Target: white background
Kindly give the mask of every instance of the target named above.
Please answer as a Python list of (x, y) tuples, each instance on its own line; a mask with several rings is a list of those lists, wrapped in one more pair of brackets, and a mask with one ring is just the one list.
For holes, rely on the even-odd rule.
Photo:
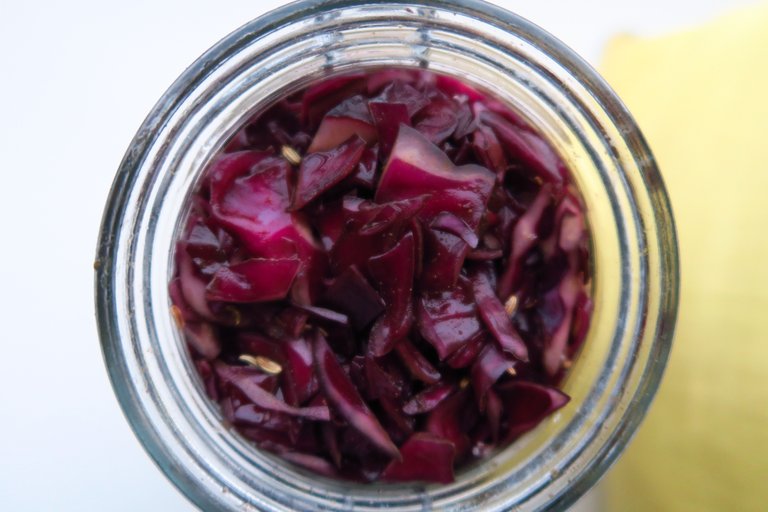
[[(158, 471), (137, 442), (122, 415), (107, 378), (96, 333), (92, 293), (92, 264), (103, 205), (116, 169), (134, 133), (159, 96), (194, 59), (230, 31), (283, 2), (232, 0), (225, 2), (196, 0), (107, 2), (82, 0), (22, 2), (0, 1), (0, 510), (79, 511), (193, 510), (191, 506)], [(620, 32), (653, 35), (695, 24), (733, 7), (751, 3), (747, 0), (706, 0), (679, 2), (668, 0), (495, 1), (552, 32), (597, 66), (605, 40)]]

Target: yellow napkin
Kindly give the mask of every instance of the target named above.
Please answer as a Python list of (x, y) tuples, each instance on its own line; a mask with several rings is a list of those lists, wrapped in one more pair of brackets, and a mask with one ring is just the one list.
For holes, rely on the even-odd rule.
[(681, 254), (682, 290), (677, 332), (670, 363), (659, 394), (637, 436), (607, 479), (608, 511), (645, 511), (768, 511), (768, 4), (733, 13), (699, 28), (652, 40), (621, 36), (608, 46), (601, 71), (629, 107), (653, 149), (670, 193), (677, 222)]

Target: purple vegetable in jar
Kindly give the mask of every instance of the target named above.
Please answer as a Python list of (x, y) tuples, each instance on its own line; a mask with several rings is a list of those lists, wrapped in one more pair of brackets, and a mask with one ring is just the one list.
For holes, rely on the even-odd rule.
[(507, 445), (568, 404), (569, 397), (556, 388), (586, 338), (594, 305), (590, 292), (590, 243), (585, 208), (564, 164), (553, 147), (520, 116), (494, 98), (457, 79), (420, 70), (394, 69), (331, 78), (317, 83), (248, 120), (209, 166), (194, 197), (175, 254), (176, 268), (169, 290), (174, 318), (184, 336), (206, 394), (220, 405), (222, 415), (245, 439), (295, 465), (322, 476), (360, 481), (450, 483), (465, 464)]

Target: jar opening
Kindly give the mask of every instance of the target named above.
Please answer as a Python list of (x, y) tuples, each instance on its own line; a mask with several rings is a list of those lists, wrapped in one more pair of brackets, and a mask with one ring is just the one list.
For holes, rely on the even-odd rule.
[[(420, 510), (426, 507), (462, 509), (481, 503), (488, 510), (566, 507), (598, 479), (637, 427), (657, 386), (667, 357), (677, 304), (677, 254), (671, 211), (653, 159), (630, 115), (594, 71), (553, 38), (519, 17), (478, 1), (452, 1), (405, 3), (298, 2), (242, 27), (194, 63), (157, 104), (126, 154), (106, 208), (99, 246), (96, 288), (99, 328), (110, 377), (127, 416), (142, 443), (175, 484), (201, 508), (237, 509), (246, 505), (259, 509), (299, 508)], [(400, 486), (373, 489), (313, 480), (256, 452), (223, 428), (215, 411), (202, 396), (172, 320), (166, 287), (173, 268), (172, 251), (188, 199), (201, 173), (244, 118), (276, 100), (290, 83), (298, 88), (327, 74), (379, 67), (425, 65), (432, 71), (461, 78), (489, 91), (521, 112), (544, 136), (573, 170), (577, 188), (582, 192), (593, 237), (595, 314), (585, 348), (564, 387), (578, 406), (531, 434), (518, 446), (464, 472), (454, 485), (436, 487)]]

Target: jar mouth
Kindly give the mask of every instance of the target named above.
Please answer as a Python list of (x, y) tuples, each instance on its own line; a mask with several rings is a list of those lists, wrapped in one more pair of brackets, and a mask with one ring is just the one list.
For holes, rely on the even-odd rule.
[[(166, 475), (200, 508), (235, 509), (248, 505), (257, 509), (368, 509), (421, 510), (431, 508), (469, 509), (481, 504), (488, 510), (565, 508), (600, 478), (637, 428), (659, 384), (671, 345), (678, 300), (677, 244), (669, 202), (653, 158), (631, 116), (598, 75), (560, 42), (520, 17), (483, 2), (465, 0), (366, 2), (336, 0), (296, 2), (246, 24), (208, 51), (171, 86), (140, 128), (119, 169), (104, 215), (97, 256), (96, 305), (102, 346), (113, 387), (137, 436)], [(372, 486), (330, 480), (308, 474), (254, 448), (223, 424), (219, 412), (204, 394), (171, 316), (167, 288), (173, 269), (172, 255), (190, 195), (207, 164), (243, 122), (288, 91), (299, 89), (318, 79), (355, 70), (388, 67), (421, 67), (460, 78), (488, 91), (520, 112), (545, 136), (565, 160), (586, 203), (593, 244), (595, 314), (585, 347), (564, 384), (573, 404), (495, 456), (460, 472), (454, 484), (439, 486), (393, 484)]]

